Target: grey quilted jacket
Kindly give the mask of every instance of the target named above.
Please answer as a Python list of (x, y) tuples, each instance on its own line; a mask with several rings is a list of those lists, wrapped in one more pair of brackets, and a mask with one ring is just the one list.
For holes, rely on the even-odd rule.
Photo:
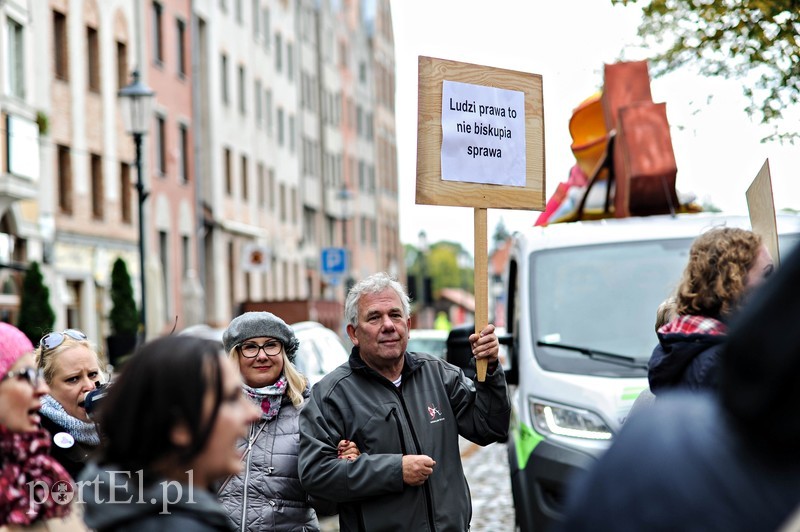
[(255, 436), (250, 452), (245, 456), (243, 472), (227, 480), (219, 492), (220, 501), (238, 531), (319, 531), (319, 524), (314, 509), (310, 506), (307, 495), (301, 486), (298, 476), (299, 410), (285, 396), (277, 417), (267, 422), (260, 420), (251, 426), (249, 438), (240, 442), (240, 449), (244, 451), (249, 441)]

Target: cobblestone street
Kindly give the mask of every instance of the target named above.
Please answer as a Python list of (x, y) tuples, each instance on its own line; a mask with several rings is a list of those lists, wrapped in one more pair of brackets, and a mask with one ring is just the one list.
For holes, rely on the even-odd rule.
[[(462, 460), (472, 497), (473, 513), (471, 532), (514, 532), (514, 513), (508, 469), (505, 444), (497, 443), (484, 448), (462, 439), (460, 445)], [(338, 516), (321, 519), (321, 527), (324, 532), (338, 532)]]

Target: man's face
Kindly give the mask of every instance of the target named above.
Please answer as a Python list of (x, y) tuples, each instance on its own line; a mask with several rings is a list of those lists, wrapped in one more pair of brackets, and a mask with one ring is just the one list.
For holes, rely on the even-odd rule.
[(409, 319), (404, 314), (403, 306), (399, 296), (392, 288), (387, 288), (380, 292), (362, 295), (358, 304), (358, 325), (354, 328), (351, 324), (347, 327), (350, 338), (354, 345), (359, 347), (361, 357), (371, 367), (382, 367), (402, 359), (408, 340)]

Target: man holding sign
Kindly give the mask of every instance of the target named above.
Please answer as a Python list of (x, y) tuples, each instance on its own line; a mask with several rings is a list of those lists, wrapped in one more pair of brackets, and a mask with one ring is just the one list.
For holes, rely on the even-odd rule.
[[(459, 435), (483, 446), (506, 438), (510, 419), (510, 405), (503, 369), (498, 363), (499, 342), (491, 324), (469, 338), (475, 358), (489, 363), (485, 382), (474, 383), (459, 369), (436, 356), (406, 352), (409, 330), (410, 301), (401, 285), (383, 272), (360, 281), (349, 292), (345, 307), (348, 334), (354, 345), (349, 361), (326, 376), (312, 388), (310, 400), (301, 412), (300, 425), (299, 469), (302, 485), (311, 495), (338, 502), (341, 530), (397, 531), (440, 530), (468, 530), (471, 515), (471, 502), (459, 452)], [(341, 439), (353, 441), (362, 453), (354, 462), (337, 458), (337, 444)]]

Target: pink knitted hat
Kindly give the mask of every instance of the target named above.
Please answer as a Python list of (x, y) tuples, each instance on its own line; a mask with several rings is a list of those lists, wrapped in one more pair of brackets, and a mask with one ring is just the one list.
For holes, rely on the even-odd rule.
[(5, 375), (16, 362), (23, 356), (34, 351), (32, 343), (24, 333), (12, 325), (4, 322), (0, 322), (0, 376)]

